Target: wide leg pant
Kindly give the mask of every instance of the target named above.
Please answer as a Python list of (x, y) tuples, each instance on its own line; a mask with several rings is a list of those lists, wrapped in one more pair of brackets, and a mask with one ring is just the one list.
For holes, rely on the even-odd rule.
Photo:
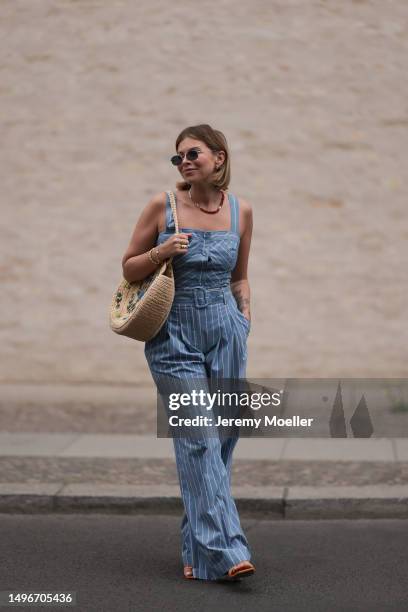
[[(240, 561), (252, 559), (248, 542), (242, 530), (236, 506), (231, 494), (231, 467), (233, 451), (238, 437), (221, 438), (208, 436), (201, 438), (173, 437), (176, 462), (181, 494), (185, 510), (181, 523), (182, 557), (184, 565), (192, 565), (195, 578), (215, 580)], [(193, 299), (184, 300), (184, 292), (178, 292), (169, 316), (165, 324), (157, 335), (145, 344), (145, 353), (152, 376), (160, 392), (163, 377), (176, 377), (186, 390), (194, 388), (194, 380), (209, 378), (244, 378), (246, 369), (247, 351), (246, 344), (250, 324), (238, 309), (234, 298), (229, 289), (216, 292), (205, 291), (205, 300), (201, 301), (200, 291)]]

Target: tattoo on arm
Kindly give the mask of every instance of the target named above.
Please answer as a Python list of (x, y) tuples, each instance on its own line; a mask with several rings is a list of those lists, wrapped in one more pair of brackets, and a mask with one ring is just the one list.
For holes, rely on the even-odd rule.
[(235, 291), (237, 292), (233, 292), (235, 298), (237, 303), (238, 308), (242, 313), (244, 309), (249, 309), (250, 304), (250, 300), (246, 297), (244, 296), (240, 290)]

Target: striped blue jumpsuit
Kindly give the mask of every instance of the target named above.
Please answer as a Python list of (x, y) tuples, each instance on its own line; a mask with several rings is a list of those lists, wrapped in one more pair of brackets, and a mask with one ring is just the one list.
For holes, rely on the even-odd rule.
[[(180, 232), (192, 232), (187, 253), (174, 256), (175, 298), (168, 318), (157, 335), (145, 343), (145, 355), (153, 378), (159, 389), (161, 376), (170, 376), (185, 381), (198, 378), (244, 378), (246, 374), (247, 340), (251, 324), (238, 308), (230, 287), (231, 273), (236, 264), (239, 244), (239, 206), (237, 198), (228, 192), (231, 216), (230, 230), (207, 231), (183, 227)], [(242, 530), (236, 506), (231, 494), (231, 466), (233, 449), (238, 441), (238, 437), (194, 439), (183, 437), (173, 437), (178, 477), (185, 511), (181, 523), (182, 555), (183, 564), (193, 566), (193, 576), (201, 579), (214, 580), (222, 576), (232, 566), (251, 557), (248, 542)], [(166, 229), (158, 235), (157, 244), (167, 240), (175, 228), (170, 202), (167, 194), (166, 211)]]

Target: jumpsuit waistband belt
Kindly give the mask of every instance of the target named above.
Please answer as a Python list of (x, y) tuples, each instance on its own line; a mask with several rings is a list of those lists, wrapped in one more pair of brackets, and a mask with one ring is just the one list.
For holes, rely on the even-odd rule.
[(183, 289), (175, 290), (174, 304), (187, 304), (194, 305), (199, 308), (204, 307), (210, 304), (222, 303), (227, 304), (232, 296), (230, 285), (226, 286), (218, 287), (194, 287)]

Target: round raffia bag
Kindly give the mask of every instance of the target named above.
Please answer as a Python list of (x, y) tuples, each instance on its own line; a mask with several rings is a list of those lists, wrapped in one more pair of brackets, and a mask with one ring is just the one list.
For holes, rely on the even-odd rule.
[[(116, 333), (144, 342), (154, 337), (159, 331), (167, 319), (174, 299), (175, 288), (172, 262), (173, 256), (162, 262), (161, 266), (146, 278), (130, 283), (123, 278), (113, 296), (110, 308), (110, 327)], [(168, 191), (175, 225), (175, 233), (179, 232), (175, 198), (173, 191)]]

